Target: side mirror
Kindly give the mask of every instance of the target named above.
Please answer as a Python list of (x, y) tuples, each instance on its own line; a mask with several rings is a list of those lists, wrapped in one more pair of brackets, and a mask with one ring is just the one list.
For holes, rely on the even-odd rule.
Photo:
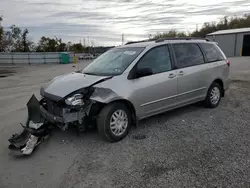
[(136, 77), (138, 78), (148, 76), (153, 74), (153, 72), (151, 68), (150, 67), (146, 67), (144, 68), (140, 68), (136, 69)]

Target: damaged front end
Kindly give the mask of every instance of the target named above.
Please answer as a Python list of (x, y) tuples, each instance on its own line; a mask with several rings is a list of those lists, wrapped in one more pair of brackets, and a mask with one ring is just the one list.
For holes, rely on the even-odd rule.
[(93, 87), (81, 89), (63, 98), (58, 98), (56, 99), (47, 94), (41, 89), (42, 100), (38, 101), (34, 94), (32, 96), (27, 104), (28, 112), (28, 117), (25, 125), (22, 125), (23, 129), (22, 133), (15, 134), (8, 140), (10, 143), (9, 148), (17, 154), (20, 155), (29, 155), (33, 152), (34, 148), (48, 138), (54, 126), (58, 127), (64, 131), (70, 127), (75, 128), (77, 134), (85, 130), (90, 126), (92, 126), (96, 116), (100, 110), (100, 104), (98, 104), (94, 101), (89, 99), (94, 91)]
[(29, 155), (33, 152), (34, 148), (48, 138), (51, 132), (53, 127), (58, 127), (64, 131), (70, 127), (74, 128), (78, 134), (86, 129), (95, 125), (96, 118), (104, 104), (97, 100), (91, 98), (93, 94), (94, 97), (98, 89), (93, 86), (113, 77), (105, 77), (89, 76), (78, 73), (74, 73), (63, 76), (59, 76), (48, 83), (46, 87), (42, 87), (40, 91), (41, 97), (40, 102), (33, 94), (27, 104), (28, 112), (28, 117), (25, 125), (22, 125), (23, 129), (22, 133), (14, 134), (9, 140), (10, 144), (9, 147), (12, 151), (16, 151), (23, 155)]
[(56, 98), (46, 93), (42, 90), (41, 89), (41, 94), (43, 97), (40, 102), (40, 113), (43, 118), (47, 121), (55, 125), (61, 129), (62, 130), (66, 130), (70, 126), (72, 126), (76, 128), (77, 132), (79, 132), (85, 130), (87, 125), (86, 119), (89, 119), (90, 111), (92, 105), (96, 102), (89, 99), (94, 90), (94, 88), (90, 87), (88, 88), (84, 88), (74, 92), (61, 99), (54, 99)]

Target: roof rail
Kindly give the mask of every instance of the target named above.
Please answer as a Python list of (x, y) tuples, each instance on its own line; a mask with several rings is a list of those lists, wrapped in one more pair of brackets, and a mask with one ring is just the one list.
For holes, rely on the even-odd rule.
[(168, 37), (170, 38), (160, 38), (155, 41), (157, 43), (158, 42), (162, 42), (166, 40), (204, 40), (209, 41), (209, 39), (205, 38), (190, 37), (178, 37), (172, 38)]
[(175, 37), (171, 38), (173, 37), (169, 37), (167, 38), (151, 39), (144, 40), (138, 41), (131, 41), (126, 43), (125, 45), (137, 43), (141, 43), (146, 42), (155, 41), (156, 43), (160, 42), (164, 42), (166, 40), (203, 40), (210, 41), (210, 40), (206, 38), (190, 37)]
[(148, 40), (135, 41), (131, 41), (126, 43), (125, 45), (131, 44), (138, 43), (146, 42), (155, 41), (155, 39), (146, 39)]

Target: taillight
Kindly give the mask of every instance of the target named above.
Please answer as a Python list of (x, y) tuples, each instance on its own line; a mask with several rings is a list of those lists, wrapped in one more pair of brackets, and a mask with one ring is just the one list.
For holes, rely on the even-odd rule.
[(227, 58), (226, 63), (229, 67), (230, 66), (230, 62)]

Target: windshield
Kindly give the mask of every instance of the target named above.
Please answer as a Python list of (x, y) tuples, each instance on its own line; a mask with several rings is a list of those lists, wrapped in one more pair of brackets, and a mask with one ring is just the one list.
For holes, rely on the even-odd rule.
[(93, 61), (93, 62), (84, 69), (83, 68), (83, 73), (93, 75), (98, 75), (102, 76), (109, 75), (117, 75), (122, 74), (125, 70), (133, 61), (144, 49), (145, 48), (139, 47), (128, 47), (126, 48), (114, 48), (106, 52)]

